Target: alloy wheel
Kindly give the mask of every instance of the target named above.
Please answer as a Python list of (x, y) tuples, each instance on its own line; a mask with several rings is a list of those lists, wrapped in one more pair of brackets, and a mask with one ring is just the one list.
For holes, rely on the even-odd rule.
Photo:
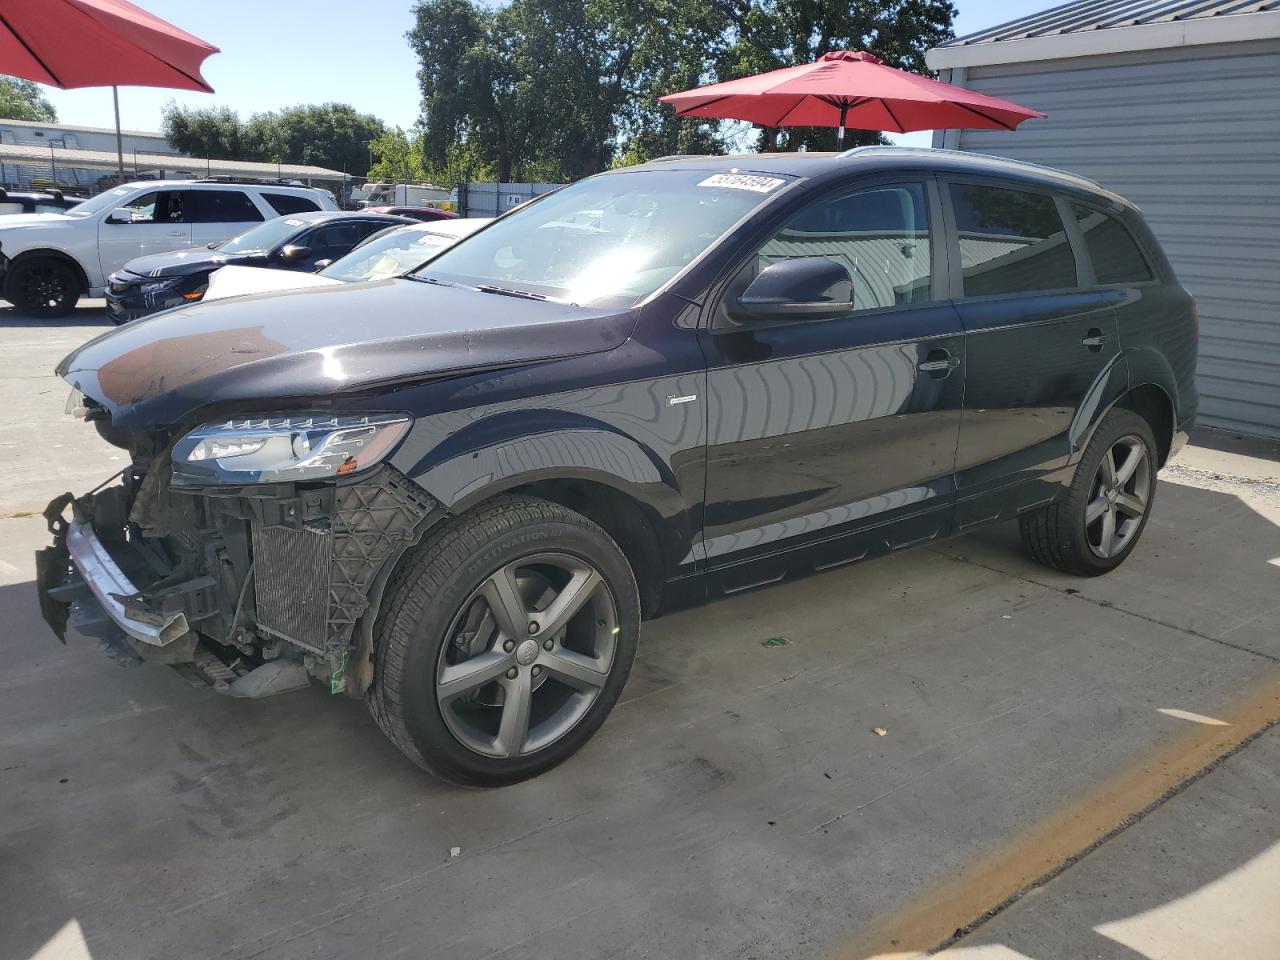
[(1125, 550), (1140, 530), (1150, 498), (1152, 479), (1152, 462), (1149, 450), (1142, 439), (1132, 434), (1117, 439), (1106, 451), (1095, 473), (1085, 512), (1086, 539), (1093, 553), (1103, 559), (1115, 557)]
[(22, 280), (21, 293), (28, 304), (41, 309), (56, 309), (67, 300), (68, 291), (63, 273), (53, 265), (37, 264), (29, 268)]
[(538, 553), (508, 564), (489, 575), (463, 604), (451, 623), (437, 663), (435, 695), (445, 724), (456, 739), (472, 751), (490, 757), (514, 759), (546, 747), (572, 730), (599, 698), (612, 669), (618, 632), (617, 605), (609, 585), (594, 567), (580, 558), (562, 553)]

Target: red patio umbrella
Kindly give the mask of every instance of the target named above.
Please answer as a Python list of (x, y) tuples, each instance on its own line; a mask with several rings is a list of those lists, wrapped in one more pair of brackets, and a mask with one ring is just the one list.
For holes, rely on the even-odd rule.
[(117, 87), (121, 84), (214, 92), (199, 72), (203, 60), (219, 49), (124, 0), (1, 0), (0, 5), (0, 73), (15, 76), (66, 89), (95, 86), (112, 86), (115, 103), (119, 176), (124, 179)]
[(674, 105), (678, 116), (741, 119), (766, 127), (811, 126), (839, 127), (837, 145), (842, 146), (845, 127), (903, 133), (916, 130), (948, 128), (984, 128), (1014, 130), (1020, 122), (1046, 115), (1003, 99), (987, 96), (888, 66), (868, 52), (830, 51), (815, 62), (663, 96), (660, 101)]

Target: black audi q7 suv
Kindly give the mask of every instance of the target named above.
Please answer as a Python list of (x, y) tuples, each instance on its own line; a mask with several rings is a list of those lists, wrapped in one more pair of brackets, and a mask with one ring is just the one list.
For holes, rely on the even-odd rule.
[(578, 182), (495, 221), (407, 277), (204, 303), (130, 323), (77, 349), (58, 366), (85, 418), (131, 459), (120, 478), (85, 496), (60, 495), (46, 510), (55, 543), (37, 556), (42, 611), (59, 636), (71, 624), (131, 656), (172, 665), (233, 695), (263, 696), (320, 679), (332, 692), (365, 698), (379, 726), (411, 760), (454, 782), (494, 786), (534, 775), (566, 759), (598, 730), (626, 683), (644, 617), (1016, 518), (1032, 557), (1081, 576), (1108, 573), (1133, 552), (1154, 504), (1157, 471), (1185, 440), (1196, 406), (1197, 313), (1135, 206), (1090, 181), (1041, 167), (943, 151), (865, 148), (842, 154), (677, 158), (610, 172)]

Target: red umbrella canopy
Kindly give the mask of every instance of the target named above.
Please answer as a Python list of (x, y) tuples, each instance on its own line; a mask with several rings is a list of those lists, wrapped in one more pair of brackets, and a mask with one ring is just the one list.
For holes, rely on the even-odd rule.
[(678, 116), (741, 119), (766, 127), (821, 126), (897, 132), (946, 128), (988, 128), (1013, 130), (1020, 122), (1045, 115), (1012, 102), (983, 95), (888, 66), (870, 53), (839, 51), (826, 54), (816, 62), (672, 94), (659, 98), (675, 107)]
[(200, 73), (201, 62), (219, 49), (124, 0), (1, 0), (0, 5), (0, 72), (63, 88), (98, 86), (148, 86), (213, 92)]

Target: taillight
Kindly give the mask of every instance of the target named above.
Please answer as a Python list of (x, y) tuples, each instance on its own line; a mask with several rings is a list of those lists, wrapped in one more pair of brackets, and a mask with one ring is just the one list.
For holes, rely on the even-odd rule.
[(1191, 302), (1191, 316), (1193, 321), (1193, 325), (1198, 338), (1200, 331), (1200, 320), (1198, 312), (1198, 308), (1194, 300)]

